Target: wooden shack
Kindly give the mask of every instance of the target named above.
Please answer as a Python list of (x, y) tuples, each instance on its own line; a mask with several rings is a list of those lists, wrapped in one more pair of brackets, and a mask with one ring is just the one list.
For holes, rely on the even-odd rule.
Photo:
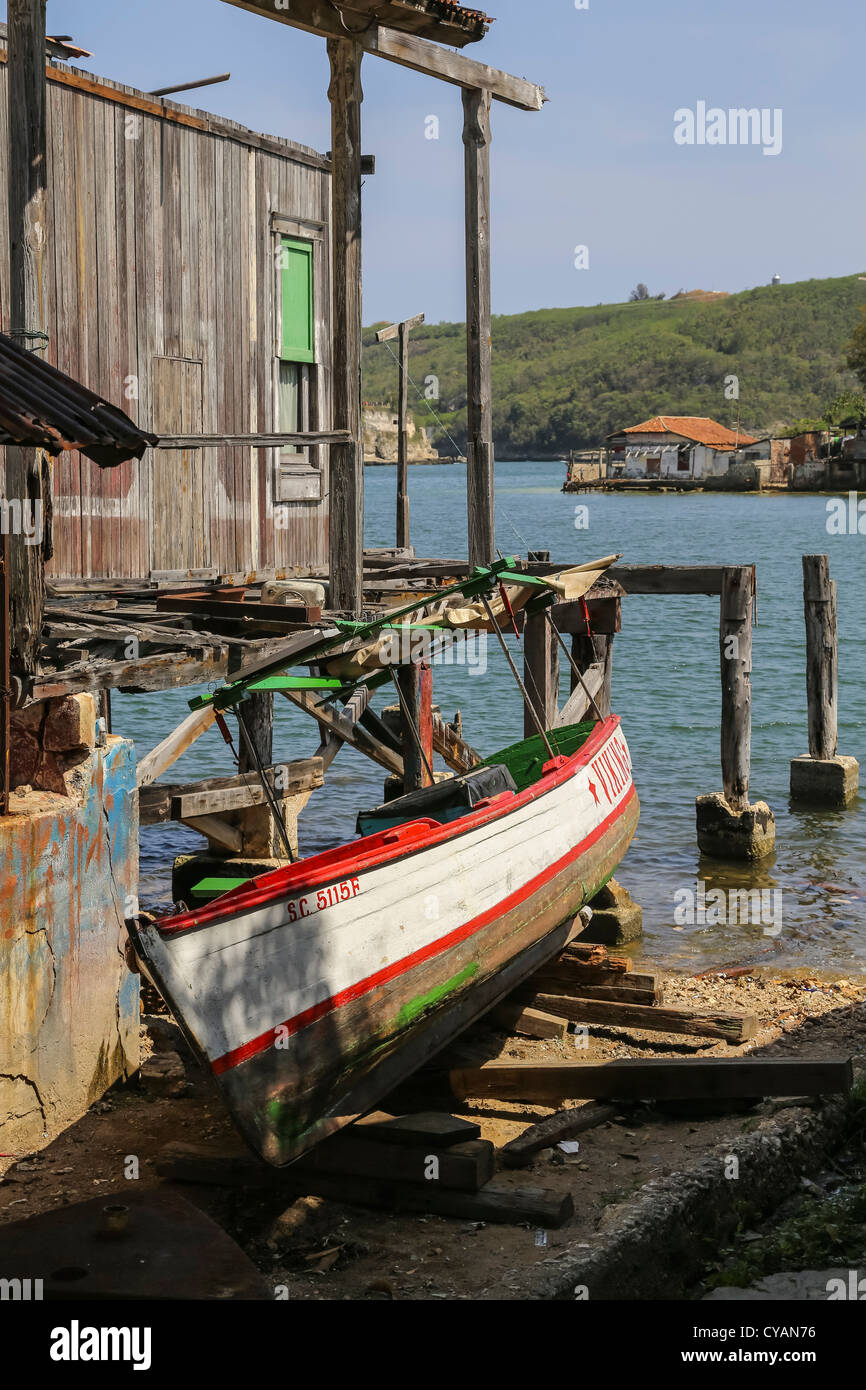
[[(53, 58), (47, 67), (47, 167), (44, 359), (120, 406), (142, 427), (161, 436), (232, 436), (329, 428), (331, 406), (329, 161), (311, 149), (72, 68)], [(324, 446), (259, 448), (222, 442), (205, 447), (153, 451), (116, 469), (102, 470), (78, 452), (65, 453), (53, 465), (53, 557), (48, 566), (49, 579), (210, 577), (327, 564), (327, 450)], [(10, 305), (7, 189), (0, 181), (0, 303)], [(8, 77), (4, 34), (0, 51), (0, 147), (6, 148)], [(0, 327), (10, 330), (7, 306)]]

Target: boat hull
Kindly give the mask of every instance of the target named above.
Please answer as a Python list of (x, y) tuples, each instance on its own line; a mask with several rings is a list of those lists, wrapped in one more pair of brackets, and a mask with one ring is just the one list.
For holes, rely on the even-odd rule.
[(193, 1044), (208, 1064), (241, 1131), (253, 1149), (272, 1164), (283, 1165), (367, 1110), (566, 943), (570, 920), (615, 871), (635, 831), (639, 813), (626, 744), (617, 719), (609, 719), (598, 727), (575, 757), (558, 759), (529, 793), (499, 799), (448, 828), (421, 821), (258, 881), (256, 895), (240, 890), (213, 905), (213, 909), (138, 929), (138, 949)]

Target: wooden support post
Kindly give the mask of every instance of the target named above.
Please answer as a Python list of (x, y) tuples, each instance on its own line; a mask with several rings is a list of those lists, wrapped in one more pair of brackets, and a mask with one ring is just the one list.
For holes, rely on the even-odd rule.
[(806, 678), (808, 713), (808, 756), (795, 757), (791, 763), (791, 796), (795, 802), (844, 808), (855, 798), (859, 784), (859, 764), (855, 758), (838, 754), (838, 644), (836, 586), (830, 577), (828, 556), (824, 555), (805, 555), (802, 560), (803, 567), (806, 638)]
[(333, 429), (348, 431), (353, 442), (330, 447), (330, 541), (329, 550), (330, 608), (360, 614), (363, 598), (363, 540), (364, 518), (361, 381), (362, 308), (361, 303), (361, 67), (363, 50), (357, 42), (347, 39), (331, 39), (327, 45), (331, 71), (329, 91), (332, 119), (332, 154), (333, 318)]
[(377, 342), (383, 343), (396, 338), (398, 342), (398, 435), (396, 540), (397, 550), (410, 550), (410, 515), (408, 489), (408, 386), (409, 382), (408, 355), (409, 334), (413, 328), (424, 323), (425, 315), (421, 313), (410, 319), (391, 325), (377, 332)]
[(406, 323), (400, 323), (399, 328), (398, 423), (398, 476), (397, 497), (396, 544), (398, 548), (408, 548), (410, 544), (410, 517), (408, 487), (408, 332)]
[(10, 720), (12, 699), (10, 665), (9, 563), (9, 537), (3, 532), (0, 536), (0, 815), (7, 815), (10, 786)]
[(775, 819), (769, 807), (764, 801), (749, 802), (751, 718), (752, 622), (754, 571), (752, 566), (726, 567), (722, 578), (720, 606), (720, 644), (722, 699), (721, 720), (721, 757), (723, 793), (698, 796), (696, 803), (697, 838), (701, 853), (714, 858), (754, 861), (771, 854), (775, 845)]
[(837, 751), (838, 717), (838, 667), (836, 585), (830, 578), (829, 561), (827, 555), (806, 555), (802, 556), (806, 637), (806, 674), (809, 752), (813, 759), (832, 759)]
[[(11, 337), (23, 347), (36, 350), (44, 346), (45, 319), (43, 262), (46, 256), (46, 0), (9, 0), (7, 11), (9, 93), (8, 98), (8, 195), (10, 251), (10, 291), (8, 331)], [(40, 543), (28, 545), (23, 524), (12, 529), (9, 546), (12, 643), (19, 666), (28, 674), (35, 670), (44, 610), (45, 595), (43, 529), (46, 517), (41, 452), (34, 448), (7, 447), (5, 497), (19, 504), (21, 511), (32, 508)]]
[[(611, 689), (612, 667), (613, 633), (601, 634), (597, 633), (592, 635), (575, 635), (572, 640), (572, 656), (579, 669), (585, 674), (592, 666), (600, 665), (603, 669), (603, 682), (595, 698), (601, 716), (606, 719), (611, 713)], [(572, 671), (571, 676), (571, 692), (573, 693), (580, 685)]]
[(721, 737), (722, 780), (725, 798), (732, 809), (739, 811), (747, 808), (750, 775), (752, 634), (752, 567), (727, 567), (723, 578), (720, 608), (720, 645), (722, 692)]
[[(433, 761), (432, 695), (432, 667), (426, 662), (414, 662), (396, 668), (397, 680), (403, 699), (401, 710), (403, 761), (403, 786), (406, 793), (432, 784), (424, 760), (432, 769)], [(420, 737), (420, 750), (407, 720), (407, 710)]]
[(479, 90), (463, 90), (464, 117), (467, 327), (467, 491), (470, 565), (488, 565), (495, 557), (494, 498), (494, 463), (491, 403), (490, 132), (491, 93)]
[[(533, 706), (545, 729), (550, 731), (557, 723), (560, 669), (559, 647), (554, 633), (543, 612), (527, 616), (524, 628), (524, 682)], [(524, 709), (524, 737), (531, 737), (538, 731), (529, 709)]]
[[(266, 767), (272, 763), (273, 741), (274, 698), (272, 692), (253, 692), (242, 704), (240, 708), (248, 733), (257, 751), (262, 764)], [(247, 745), (245, 740), (241, 737), (238, 749), (240, 774), (257, 770), (253, 755)]]

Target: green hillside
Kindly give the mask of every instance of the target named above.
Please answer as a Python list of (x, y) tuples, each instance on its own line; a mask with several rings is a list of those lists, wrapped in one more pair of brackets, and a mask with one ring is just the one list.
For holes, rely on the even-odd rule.
[[(493, 318), (494, 441), (499, 458), (544, 458), (598, 445), (610, 431), (656, 414), (705, 415), (734, 426), (738, 402), (725, 398), (725, 378), (732, 373), (739, 378), (741, 428), (757, 434), (782, 431), (801, 420), (819, 417), (831, 398), (858, 385), (845, 363), (845, 346), (859, 321), (859, 307), (866, 303), (866, 285), (855, 276), (756, 288), (711, 303), (685, 300), (649, 301), (540, 311)], [(441, 323), (414, 329), (410, 342), (410, 374), (421, 393), (431, 373), (439, 378), (440, 399), (431, 403), (462, 452), (466, 442), (465, 335), (463, 324)], [(396, 364), (386, 345), (376, 345), (373, 327), (364, 333), (364, 397), (396, 405)], [(444, 432), (410, 386), (410, 403), (418, 424), (428, 426), (441, 453), (453, 452)]]

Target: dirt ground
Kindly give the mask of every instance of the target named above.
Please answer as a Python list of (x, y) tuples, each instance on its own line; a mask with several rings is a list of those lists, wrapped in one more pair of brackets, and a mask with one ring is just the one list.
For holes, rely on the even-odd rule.
[[(432, 1216), (398, 1215), (312, 1200), (294, 1205), (279, 1193), (185, 1185), (178, 1190), (212, 1216), (238, 1241), (269, 1281), (295, 1299), (468, 1299), (511, 1296), (515, 1272), (568, 1246), (586, 1244), (603, 1232), (616, 1208), (649, 1181), (691, 1165), (722, 1140), (734, 1139), (797, 1101), (766, 1101), (745, 1113), (695, 1118), (666, 1116), (644, 1103), (622, 1108), (616, 1119), (580, 1136), (578, 1154), (545, 1149), (528, 1169), (506, 1170), (497, 1162), (497, 1180), (518, 1187), (530, 1185), (573, 1196), (576, 1214), (562, 1229), (545, 1231)], [(145, 1034), (146, 1048), (168, 1064), (168, 1074), (134, 1082), (116, 1087), (76, 1124), (36, 1154), (0, 1161), (0, 1224), (99, 1196), (120, 1201), (129, 1180), (144, 1188), (163, 1185), (155, 1170), (156, 1154), (171, 1140), (225, 1147), (235, 1132), (210, 1081), (187, 1054), (179, 1066), (170, 1020)], [(671, 976), (665, 980), (664, 1003), (757, 1012), (760, 1034), (747, 1045), (591, 1025), (589, 1045), (576, 1052), (576, 1036), (542, 1042), (509, 1037), (484, 1023), (463, 1036), (447, 1056), (452, 1065), (500, 1059), (547, 1060), (759, 1054), (860, 1057), (866, 1064), (866, 983), (849, 980), (825, 981), (801, 973), (786, 977), (758, 972), (741, 978)], [(552, 1110), (547, 1107), (471, 1100), (450, 1108), (480, 1123), (482, 1136), (499, 1148)], [(130, 1156), (138, 1160), (138, 1179), (128, 1178)]]

